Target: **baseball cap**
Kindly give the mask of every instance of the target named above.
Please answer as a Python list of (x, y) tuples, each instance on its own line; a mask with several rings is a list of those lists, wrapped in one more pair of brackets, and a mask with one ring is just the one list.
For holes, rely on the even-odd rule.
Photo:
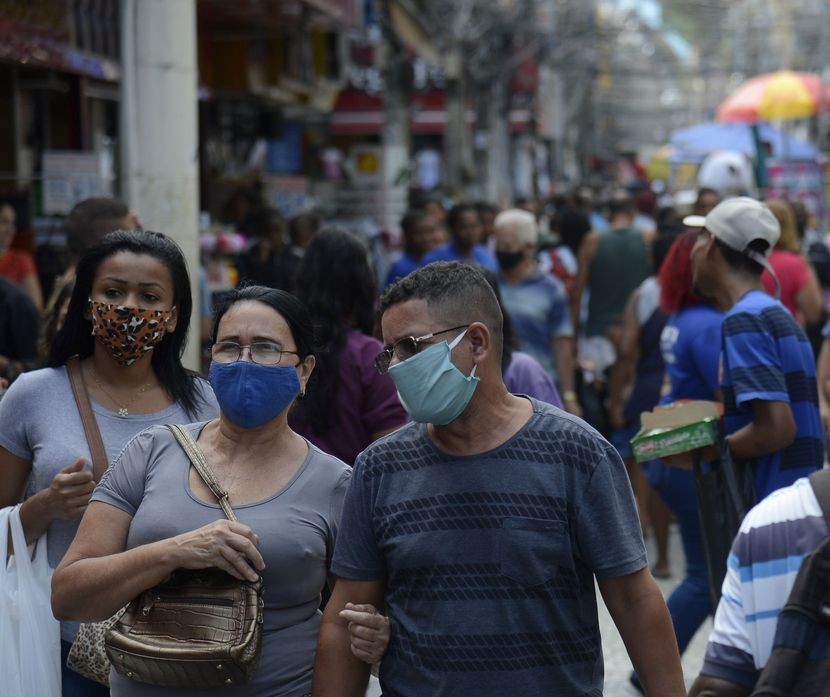
[[(683, 224), (689, 227), (703, 227), (727, 246), (745, 255), (765, 268), (774, 278), (776, 285), (780, 287), (776, 276), (767, 259), (780, 237), (780, 225), (772, 212), (765, 204), (748, 197), (735, 197), (723, 201), (713, 208), (706, 216), (693, 215), (683, 218)], [(762, 253), (748, 247), (755, 240), (762, 240), (767, 243), (767, 249)]]

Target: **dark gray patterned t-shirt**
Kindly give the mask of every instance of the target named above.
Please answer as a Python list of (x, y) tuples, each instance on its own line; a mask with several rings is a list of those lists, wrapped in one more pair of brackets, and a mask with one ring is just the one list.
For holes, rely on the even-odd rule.
[(379, 675), (386, 697), (463, 695), (540, 697), (602, 695), (603, 665), (593, 579), (628, 575), (646, 566), (645, 551), (628, 476), (617, 453), (592, 427), (556, 408), (532, 399), (533, 415), (517, 434), (495, 450), (472, 456), (451, 456), (438, 449), (422, 424), (410, 424), (370, 446), (357, 460), (346, 499), (332, 569), (340, 577), (358, 580), (383, 580), (393, 636)]

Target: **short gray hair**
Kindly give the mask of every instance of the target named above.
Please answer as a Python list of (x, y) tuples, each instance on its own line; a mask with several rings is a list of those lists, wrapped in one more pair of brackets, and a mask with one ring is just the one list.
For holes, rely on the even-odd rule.
[(509, 209), (498, 214), (494, 221), (494, 227), (498, 228), (502, 226), (515, 226), (516, 233), (520, 242), (525, 245), (535, 245), (538, 240), (538, 230), (536, 218), (532, 213), (521, 209)]

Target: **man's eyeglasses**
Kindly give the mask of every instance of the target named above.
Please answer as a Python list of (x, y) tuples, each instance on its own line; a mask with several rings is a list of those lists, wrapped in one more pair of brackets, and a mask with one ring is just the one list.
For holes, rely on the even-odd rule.
[(398, 360), (402, 362), (412, 357), (420, 351), (423, 343), (436, 336), (468, 327), (470, 325), (462, 325), (431, 333), (418, 337), (411, 336), (402, 338), (392, 345), (386, 347), (374, 359), (375, 366), (379, 373), (384, 374), (388, 372), (393, 356), (397, 356)]
[(282, 350), (279, 345), (271, 342), (256, 342), (249, 345), (239, 345), (238, 343), (226, 341), (215, 343), (212, 348), (212, 360), (217, 363), (232, 363), (241, 359), (243, 349), (249, 349), (251, 360), (255, 363), (263, 365), (276, 365), (280, 363), (283, 354), (300, 355), (295, 351)]

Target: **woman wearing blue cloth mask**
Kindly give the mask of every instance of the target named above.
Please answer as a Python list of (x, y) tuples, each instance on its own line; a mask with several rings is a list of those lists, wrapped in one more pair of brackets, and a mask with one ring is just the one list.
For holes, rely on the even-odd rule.
[[(298, 697), (310, 693), (313, 658), (320, 619), (319, 603), (338, 531), (342, 501), (351, 476), (351, 468), (309, 443), (288, 426), (287, 415), (296, 398), (302, 394), (315, 365), (312, 324), (303, 303), (286, 292), (252, 285), (232, 292), (215, 317), (210, 378), (221, 412), (219, 419), (187, 425), (239, 517), (238, 524), (226, 520), (213, 495), (195, 471), (169, 429), (156, 426), (136, 436), (113, 462), (94, 493), (75, 540), (53, 578), (53, 609), (63, 617), (84, 620), (101, 620), (147, 589), (163, 581), (173, 570), (217, 567), (242, 580), (263, 577), (265, 606), (262, 650), (256, 674), (250, 683), (221, 691), (224, 696)], [(112, 696), (140, 697), (161, 694), (158, 689), (111, 671)], [(179, 695), (187, 691), (164, 690), (164, 695)]]

